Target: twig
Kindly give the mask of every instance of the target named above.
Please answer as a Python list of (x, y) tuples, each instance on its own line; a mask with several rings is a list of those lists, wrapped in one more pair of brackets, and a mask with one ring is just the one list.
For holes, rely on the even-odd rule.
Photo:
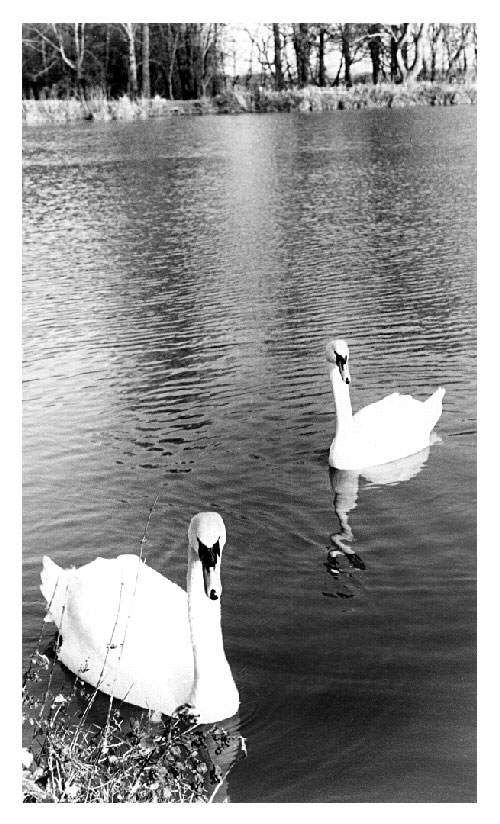
[[(158, 492), (152, 505), (150, 508), (145, 528), (140, 543), (139, 563), (136, 574), (132, 596), (130, 610), (136, 595), (140, 566), (143, 559), (143, 548), (147, 539), (147, 533), (155, 507), (160, 495), (160, 492)], [(129, 611), (126, 621), (123, 635), (123, 639), (120, 646), (120, 650), (117, 663), (117, 669), (120, 663), (126, 639), (131, 610)], [(111, 709), (111, 703), (108, 711), (107, 724), (109, 720)], [(121, 602), (121, 594), (123, 586), (123, 577), (122, 579), (122, 586), (120, 592), (120, 604)], [(116, 673), (113, 685), (114, 687), (118, 673)], [(109, 650), (109, 645), (108, 650), (103, 667), (104, 668)], [(120, 605), (119, 603), (118, 614), (120, 609)], [(132, 689), (133, 684), (128, 690)], [(116, 626), (116, 620), (113, 632)]]

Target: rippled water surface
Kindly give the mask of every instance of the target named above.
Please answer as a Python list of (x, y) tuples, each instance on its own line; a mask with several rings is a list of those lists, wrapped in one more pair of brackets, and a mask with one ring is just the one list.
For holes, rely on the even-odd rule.
[[(225, 519), (229, 538), (224, 558), (223, 624), (226, 652), (241, 694), (240, 731), (247, 738), (248, 755), (228, 776), (231, 801), (462, 802), (475, 801), (475, 110), (408, 109), (314, 114), (169, 119), (155, 122), (92, 124), (24, 131), (24, 439), (24, 661), (37, 643), (44, 611), (38, 584), (43, 553), (67, 567), (121, 552), (138, 552), (151, 505), (159, 492), (148, 530), (147, 560), (181, 585), (185, 578), (187, 522), (196, 511), (216, 507)], [(438, 432), (442, 441), (391, 476), (335, 474), (328, 468), (328, 450), (334, 431), (334, 406), (324, 358), (324, 342), (333, 335), (348, 338), (351, 352), (351, 395), (354, 411), (396, 389), (423, 398), (439, 385), (447, 389)], [(324, 565), (331, 534), (339, 531), (339, 514), (348, 518), (364, 570), (339, 559), (340, 573), (331, 576)]]

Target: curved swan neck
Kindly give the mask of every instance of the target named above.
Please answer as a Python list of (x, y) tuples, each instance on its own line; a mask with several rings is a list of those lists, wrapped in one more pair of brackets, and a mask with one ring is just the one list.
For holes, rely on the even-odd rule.
[(337, 367), (333, 365), (329, 370), (332, 386), (336, 411), (336, 435), (352, 421), (352, 408), (350, 400), (349, 387), (342, 379)]
[(192, 706), (201, 723), (211, 723), (223, 718), (232, 716), (238, 709), (239, 696), (224, 652), (221, 625), (220, 600), (211, 600), (205, 595), (201, 563), (191, 557), (188, 569), (188, 608), (194, 667), (194, 678), (187, 703)]
[(188, 612), (194, 661), (194, 686), (195, 690), (198, 681), (216, 668), (221, 658), (225, 661), (222, 638), (220, 600), (213, 601), (205, 595), (202, 564), (190, 557), (187, 576)]

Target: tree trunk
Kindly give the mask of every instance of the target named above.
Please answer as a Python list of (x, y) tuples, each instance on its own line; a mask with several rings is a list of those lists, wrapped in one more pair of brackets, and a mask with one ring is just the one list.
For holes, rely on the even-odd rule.
[[(170, 59), (167, 78), (167, 84), (168, 98), (173, 99), (172, 77), (175, 63), (177, 46), (179, 34), (178, 26), (175, 30), (175, 34), (171, 45), (170, 52)], [(169, 24), (168, 28), (172, 31), (172, 27)]]
[(391, 82), (402, 82), (406, 80), (408, 73), (406, 57), (402, 52), (406, 51), (409, 25), (408, 23), (391, 25), (391, 41), (390, 45), (391, 63)]
[(149, 23), (143, 23), (142, 26), (142, 96), (148, 99), (151, 97), (150, 78), (150, 53), (149, 30)]
[(377, 33), (381, 30), (379, 24), (371, 24), (368, 28), (368, 32), (371, 36), (369, 40), (369, 48), (372, 67), (372, 80), (375, 85), (379, 83), (381, 71), (381, 49), (382, 45), (380, 35)]
[(319, 32), (319, 52), (318, 56), (319, 64), (319, 73), (318, 82), (320, 87), (323, 88), (326, 86), (325, 61), (325, 31), (324, 27), (320, 25)]
[(76, 88), (77, 97), (80, 97), (82, 93), (82, 72), (83, 50), (84, 24), (82, 24), (81, 42), (80, 39), (80, 24), (76, 23), (74, 25), (74, 36), (75, 58)]
[(405, 81), (417, 77), (423, 65), (423, 38), (424, 24), (420, 24), (417, 31), (414, 28), (411, 34), (413, 43), (413, 59), (410, 58), (410, 50), (408, 46), (408, 40), (404, 41), (401, 53), (404, 67), (403, 72), (403, 77)]
[(392, 32), (390, 43), (390, 78), (393, 83), (397, 81), (399, 77), (398, 56), (398, 45), (397, 41), (398, 33), (398, 26), (391, 26)]
[(211, 92), (213, 97), (215, 97), (221, 92), (221, 79), (219, 69), (219, 34), (218, 25), (216, 22), (214, 25), (213, 37), (209, 47), (210, 51)]
[(110, 46), (110, 29), (109, 24), (106, 24), (106, 47), (105, 56), (104, 77), (106, 97), (109, 93), (108, 80), (109, 52)]
[(334, 87), (338, 87), (340, 84), (340, 77), (343, 67), (343, 57), (341, 54), (341, 57), (338, 70), (335, 78), (332, 84)]
[(441, 28), (440, 24), (430, 24), (428, 28), (428, 37), (430, 56), (430, 63), (429, 78), (431, 82), (435, 81), (437, 78), (437, 47), (441, 34)]
[(310, 45), (308, 37), (308, 24), (302, 23), (298, 24), (294, 24), (293, 31), (293, 41), (296, 54), (297, 70), (297, 80), (300, 88), (308, 84), (310, 74), (309, 59), (309, 55)]
[(183, 95), (184, 99), (198, 99), (202, 90), (200, 63), (200, 36), (198, 24), (180, 24), (184, 26), (184, 49), (185, 61), (183, 61), (183, 66), (179, 65), (180, 78), (183, 89)]
[(129, 94), (132, 100), (135, 100), (137, 96), (137, 65), (135, 47), (135, 24), (131, 23), (125, 23), (123, 26), (126, 32), (129, 51)]
[(275, 90), (280, 92), (283, 88), (282, 56), (282, 48), (280, 32), (278, 23), (273, 23), (274, 47), (274, 57), (275, 79)]
[(351, 74), (351, 69), (352, 61), (350, 49), (350, 24), (343, 24), (341, 27), (341, 40), (342, 54), (344, 61), (344, 75), (346, 86), (349, 87), (352, 85)]

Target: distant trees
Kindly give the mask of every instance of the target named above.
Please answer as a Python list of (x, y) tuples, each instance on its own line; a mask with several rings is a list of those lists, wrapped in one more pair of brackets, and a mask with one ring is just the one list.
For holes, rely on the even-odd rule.
[(41, 79), (53, 77), (59, 74), (62, 84), (66, 86), (69, 78), (78, 94), (82, 91), (82, 82), (84, 74), (83, 68), (86, 55), (85, 23), (63, 24), (52, 24), (34, 25), (30, 27), (29, 36), (23, 37), (23, 82), (24, 78), (25, 59), (27, 68), (35, 82)]
[(276, 91), (281, 91), (283, 88), (282, 53), (282, 40), (280, 31), (280, 27), (278, 23), (273, 23), (274, 49), (274, 83)]
[(150, 58), (149, 35), (149, 23), (143, 23), (142, 26), (142, 93), (144, 97), (148, 98), (151, 96), (150, 85)]
[[(476, 26), (472, 23), (451, 24), (393, 23), (269, 23), (245, 29), (222, 23), (107, 23), (44, 23), (23, 25), (23, 96), (86, 96), (103, 93), (113, 98), (127, 93), (132, 97), (158, 95), (172, 99), (198, 99), (204, 96), (215, 96), (236, 83), (265, 86), (278, 90), (288, 87), (350, 85), (360, 76), (365, 82), (404, 82), (410, 79), (456, 79), (475, 72), (477, 52)], [(235, 79), (236, 69), (244, 59), (248, 68)]]
[(128, 61), (129, 73), (128, 92), (133, 101), (137, 96), (138, 86), (137, 77), (136, 40), (136, 33), (137, 25), (133, 23), (120, 23), (119, 26), (125, 35), (125, 39), (128, 47)]
[[(384, 23), (356, 24), (348, 23), (282, 24), (259, 25), (259, 32), (246, 30), (255, 47), (261, 84), (269, 83), (276, 88), (282, 88), (283, 83), (299, 86), (313, 84), (321, 87), (343, 83), (348, 86), (353, 82), (353, 67), (360, 64), (366, 65), (364, 80), (370, 79), (374, 84), (382, 81), (403, 82), (413, 79), (446, 79), (462, 76), (476, 68), (476, 27), (474, 23), (460, 24)], [(271, 51), (269, 32), (271, 26), (274, 36), (274, 60), (269, 56)], [(434, 65), (433, 76), (429, 77), (429, 62)], [(438, 53), (442, 63), (436, 62)]]
[(311, 74), (311, 68), (310, 64), (311, 56), (311, 52), (315, 37), (315, 33), (307, 23), (300, 23), (296, 24), (292, 24), (292, 36), (296, 57), (296, 77), (299, 88), (302, 88), (310, 82)]

